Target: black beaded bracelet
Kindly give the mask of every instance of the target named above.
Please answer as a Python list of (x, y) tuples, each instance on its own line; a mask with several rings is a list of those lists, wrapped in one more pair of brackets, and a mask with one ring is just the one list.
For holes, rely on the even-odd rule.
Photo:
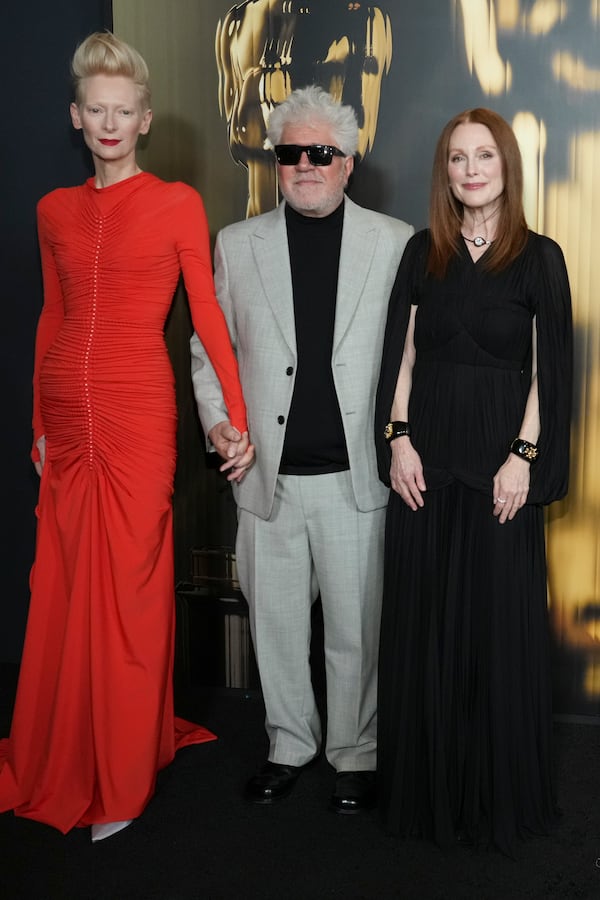
[(410, 436), (410, 427), (408, 422), (398, 421), (392, 421), (387, 424), (384, 429), (384, 436), (386, 441), (389, 442), (400, 436)]
[(515, 438), (510, 445), (510, 451), (531, 464), (535, 463), (538, 457), (538, 447), (534, 444), (520, 438)]

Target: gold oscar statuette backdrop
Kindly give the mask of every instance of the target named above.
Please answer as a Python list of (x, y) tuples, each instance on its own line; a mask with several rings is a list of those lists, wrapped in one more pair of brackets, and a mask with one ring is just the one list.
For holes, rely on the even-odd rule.
[[(114, 32), (141, 49), (152, 72), (154, 122), (140, 156), (142, 165), (164, 179), (188, 181), (203, 195), (213, 236), (225, 224), (271, 209), (279, 200), (273, 155), (265, 147), (267, 115), (295, 88), (316, 82), (355, 109), (360, 127), (359, 164), (349, 191), (360, 203), (412, 222), (417, 228), (426, 226), (430, 171), (435, 141), (446, 120), (468, 106), (491, 106), (513, 125), (521, 148), (525, 173), (525, 210), (530, 227), (557, 240), (565, 254), (572, 287), (576, 349), (570, 495), (549, 509), (547, 519), (550, 613), (553, 633), (556, 713), (600, 716), (600, 262), (600, 31), (600, 0), (380, 0), (372, 5), (344, 0), (247, 0), (239, 4), (218, 0), (113, 0)], [(183, 578), (192, 545), (232, 543), (236, 516), (226, 487), (206, 465), (189, 384), (189, 318), (179, 297), (166, 335), (176, 371), (180, 414), (178, 471), (176, 487), (176, 565)]]

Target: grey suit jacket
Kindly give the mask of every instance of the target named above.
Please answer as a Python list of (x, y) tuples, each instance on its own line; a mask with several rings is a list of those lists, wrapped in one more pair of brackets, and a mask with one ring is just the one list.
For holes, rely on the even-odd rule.
[[(270, 516), (295, 378), (297, 360), (292, 285), (283, 202), (274, 211), (226, 227), (218, 234), (215, 251), (215, 281), (217, 297), (223, 309), (238, 358), (242, 386), (247, 407), (250, 436), (256, 448), (256, 461), (241, 483), (232, 487), (239, 506), (264, 519)], [(366, 512), (386, 505), (388, 490), (378, 479), (373, 430), (375, 398), (389, 297), (403, 249), (415, 229), (401, 221), (360, 207), (346, 197), (339, 269), (332, 362), (333, 375), (347, 443), (353, 489), (358, 509)], [(191, 342), (193, 384), (200, 417), (206, 435), (215, 424), (228, 418), (218, 379), (199, 339), (194, 335)]]

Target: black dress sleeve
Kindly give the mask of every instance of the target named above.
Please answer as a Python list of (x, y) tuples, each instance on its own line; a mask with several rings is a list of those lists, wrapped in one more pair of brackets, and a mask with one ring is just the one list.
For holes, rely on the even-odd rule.
[(406, 333), (410, 316), (411, 306), (417, 304), (421, 285), (423, 280), (429, 247), (429, 230), (424, 230), (413, 235), (407, 244), (400, 262), (394, 285), (391, 293), (384, 339), (381, 367), (376, 398), (375, 419), (375, 437), (379, 478), (385, 485), (390, 486), (391, 450), (383, 435), (384, 429), (389, 419), (402, 358)]
[(538, 389), (541, 429), (538, 441), (539, 453), (538, 459), (532, 467), (528, 503), (547, 504), (563, 497), (568, 490), (570, 427), (573, 381), (573, 350), (571, 300), (567, 270), (561, 249), (555, 242), (544, 236), (531, 234), (536, 261), (532, 267), (533, 282), (534, 310), (536, 316)]

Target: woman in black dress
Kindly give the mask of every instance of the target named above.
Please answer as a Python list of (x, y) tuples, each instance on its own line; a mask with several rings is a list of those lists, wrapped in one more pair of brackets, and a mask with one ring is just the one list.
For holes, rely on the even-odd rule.
[(572, 356), (570, 292), (562, 251), (552, 240), (527, 230), (522, 203), (522, 164), (517, 141), (509, 125), (492, 110), (476, 109), (459, 114), (446, 125), (438, 141), (433, 170), (429, 229), (416, 234), (406, 247), (391, 299), (379, 388), (376, 428), (380, 477), (392, 487), (388, 509), (379, 696), (378, 785), (382, 814), (390, 832), (429, 837), (444, 846), (461, 839), (492, 844), (513, 856), (517, 837), (548, 831), (557, 817), (551, 758), (551, 713), (543, 505), (564, 496), (567, 489)]

